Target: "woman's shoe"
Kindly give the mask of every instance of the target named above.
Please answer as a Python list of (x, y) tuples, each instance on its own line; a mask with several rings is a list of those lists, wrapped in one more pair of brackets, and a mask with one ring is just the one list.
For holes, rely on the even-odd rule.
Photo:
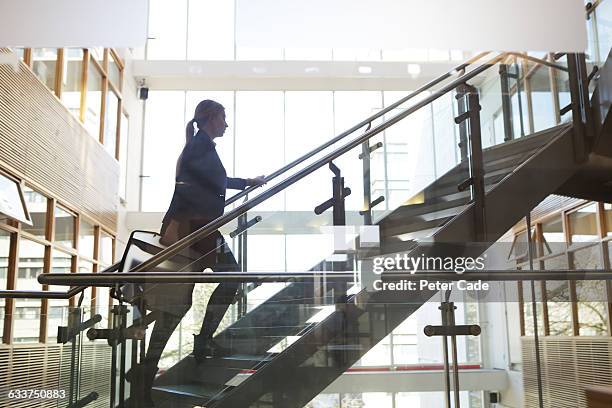
[(146, 363), (139, 363), (132, 367), (126, 372), (125, 377), (128, 382), (138, 382), (146, 378), (155, 378), (155, 374), (158, 372), (158, 367), (154, 366), (155, 367), (150, 366)]
[(137, 399), (131, 400), (133, 399), (129, 398), (124, 402), (124, 407), (129, 408), (155, 408), (155, 406), (152, 400), (147, 398), (140, 400), (142, 399)]
[(136, 392), (140, 394), (140, 397), (130, 403), (127, 407), (132, 408), (154, 408), (154, 405), (151, 394), (151, 390), (155, 376), (158, 370), (158, 366), (151, 366), (145, 363), (139, 363), (126, 372), (125, 378), (131, 385)]
[(193, 353), (194, 357), (199, 364), (207, 358), (226, 356), (231, 354), (231, 350), (216, 343), (214, 340), (209, 337), (205, 337), (201, 335), (194, 335), (194, 344)]

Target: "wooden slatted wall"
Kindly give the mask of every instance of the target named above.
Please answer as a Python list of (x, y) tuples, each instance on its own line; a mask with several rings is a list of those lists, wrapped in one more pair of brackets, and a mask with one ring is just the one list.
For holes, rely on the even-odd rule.
[[(548, 408), (587, 408), (584, 387), (591, 385), (612, 385), (612, 337), (546, 337), (540, 339), (540, 354), (542, 365), (542, 375), (544, 406)], [(523, 380), (525, 395), (525, 408), (538, 408), (537, 377), (537, 371), (535, 361), (535, 347), (533, 338), (523, 337), (522, 343)]]
[[(116, 231), (117, 214), (119, 165), (115, 159), (109, 155), (95, 137), (89, 135), (82, 125), (55, 96), (36, 77), (27, 66), (21, 63), (16, 73), (10, 65), (0, 65), (0, 167), (33, 184), (54, 196), (74, 210), (83, 213), (113, 232)], [(0, 53), (9, 53), (8, 49), (0, 49)]]
[[(7, 399), (8, 390), (64, 390), (68, 395), (70, 386), (71, 345), (49, 344), (24, 345), (24, 346), (0, 347), (0, 407), (23, 408), (37, 407), (48, 408), (56, 408), (58, 404), (58, 399), (40, 399), (36, 400), (20, 399)], [(105, 341), (92, 342), (84, 340), (81, 356), (81, 373), (79, 398), (83, 398), (92, 391), (97, 391), (99, 398), (87, 406), (95, 408), (105, 408), (109, 406), (111, 375), (111, 349)], [(59, 406), (68, 406), (68, 398), (61, 400)]]

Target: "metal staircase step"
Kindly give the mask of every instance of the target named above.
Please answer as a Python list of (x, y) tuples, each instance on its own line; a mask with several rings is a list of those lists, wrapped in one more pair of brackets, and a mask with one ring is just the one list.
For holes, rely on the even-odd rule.
[(256, 337), (272, 336), (277, 337), (295, 335), (303, 331), (308, 325), (307, 323), (296, 325), (284, 325), (280, 324), (277, 326), (265, 326), (249, 328), (242, 328), (238, 329), (234, 328), (230, 329), (225, 339), (237, 340), (238, 339), (248, 339)]
[[(413, 204), (403, 205), (399, 207), (378, 224), (382, 228), (401, 222), (406, 222), (406, 220), (412, 217), (423, 216), (430, 214), (440, 213), (440, 217), (445, 217), (445, 211), (461, 207), (468, 203), (469, 200), (466, 193), (466, 197), (459, 199), (448, 201), (440, 201), (432, 203)], [(430, 217), (426, 217), (423, 219), (433, 219)]]
[(460, 212), (462, 207), (454, 207), (448, 210), (450, 213), (443, 216), (434, 216), (431, 220), (422, 219), (426, 217), (418, 217), (412, 218), (410, 223), (407, 224), (395, 223), (388, 225), (381, 229), (381, 238), (384, 242), (384, 238), (410, 233), (414, 233), (429, 230), (434, 230), (442, 226)]
[(200, 383), (185, 383), (183, 384), (156, 386), (152, 388), (152, 395), (156, 406), (177, 406), (175, 405), (168, 405), (169, 402), (174, 402), (186, 405), (189, 404), (201, 406), (221, 395), (227, 386), (223, 385)]

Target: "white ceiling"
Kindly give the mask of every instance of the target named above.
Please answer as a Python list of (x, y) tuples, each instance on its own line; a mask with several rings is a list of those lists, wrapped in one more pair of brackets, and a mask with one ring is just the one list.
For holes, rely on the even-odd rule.
[(236, 41), (239, 47), (299, 47), (309, 48), (324, 47), (354, 47), (387, 49), (422, 48), (458, 49), (471, 51), (480, 50), (521, 51), (559, 51), (570, 52), (585, 51), (586, 45), (585, 11), (583, 0), (427, 0), (236, 0)]
[(144, 46), (147, 36), (148, 0), (0, 0), (0, 46), (51, 47), (105, 47), (122, 48)]

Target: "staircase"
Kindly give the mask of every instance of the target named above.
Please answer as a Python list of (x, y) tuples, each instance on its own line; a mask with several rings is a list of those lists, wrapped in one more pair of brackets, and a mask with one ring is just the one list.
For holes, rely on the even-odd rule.
[[(352, 279), (342, 278), (328, 281), (289, 284), (216, 336), (216, 342), (231, 351), (227, 356), (210, 358), (199, 364), (190, 355), (157, 377), (152, 391), (156, 407), (169, 408), (205, 407), (210, 408), (261, 407), (301, 408), (314, 398), (437, 292), (374, 291), (362, 277), (361, 287), (353, 286)], [(566, 123), (482, 150), (482, 165), (484, 169), (484, 198), (479, 205), (469, 186), (473, 154), (416, 194), (375, 222), (380, 228), (381, 247), (368, 253), (367, 257), (404, 253), (410, 256), (479, 256), (551, 193), (580, 196), (576, 181), (599, 161), (593, 154), (583, 160), (577, 152), (585, 146), (592, 153), (593, 141), (586, 140), (574, 123)], [(606, 111), (597, 115), (602, 121), (594, 136), (601, 148), (609, 138)], [(144, 252), (154, 253), (155, 243), (140, 243), (133, 246)], [(124, 257), (123, 264), (137, 265), (143, 260), (139, 255), (134, 259)], [(607, 183), (602, 183), (597, 193), (606, 195)], [(598, 110), (609, 110), (610, 104), (598, 103)], [(608, 95), (600, 86), (594, 95)], [(608, 62), (602, 71), (607, 73), (612, 65)], [(609, 87), (608, 81), (602, 81), (601, 86)], [(320, 270), (325, 261), (313, 269)], [(611, 174), (612, 164), (605, 168)], [(476, 219), (485, 219), (480, 225)], [(478, 242), (478, 246), (468, 244)]]
[[(316, 305), (315, 285), (294, 283), (285, 288), (229, 327), (216, 337), (217, 342), (233, 351), (229, 356), (209, 359), (199, 365), (189, 356), (157, 378), (154, 390), (155, 404), (164, 407), (240, 407), (255, 406), (303, 407), (430, 298), (436, 292), (420, 292), (418, 298), (400, 299), (394, 293), (358, 291), (339, 304)], [(530, 136), (486, 149), (484, 153), (487, 197), (487, 240), (493, 243), (542, 200), (574, 174), (579, 166), (573, 163), (572, 125), (561, 125)], [(410, 251), (421, 255), (425, 250), (431, 257), (438, 247), (430, 243), (452, 243), (474, 241), (473, 209), (467, 192), (457, 192), (457, 185), (461, 182), (467, 166), (465, 161), (449, 171), (408, 202), (419, 200), (423, 203), (402, 205), (379, 221), (382, 243), (382, 254)], [(284, 349), (269, 351), (287, 337), (295, 341)], [(318, 313), (328, 314), (321, 321), (311, 321)], [(464, 247), (464, 256), (477, 256), (481, 253), (469, 253), (470, 247)], [(425, 240), (429, 245), (421, 247), (418, 240)], [(542, 188), (541, 180), (546, 180), (547, 189)]]

